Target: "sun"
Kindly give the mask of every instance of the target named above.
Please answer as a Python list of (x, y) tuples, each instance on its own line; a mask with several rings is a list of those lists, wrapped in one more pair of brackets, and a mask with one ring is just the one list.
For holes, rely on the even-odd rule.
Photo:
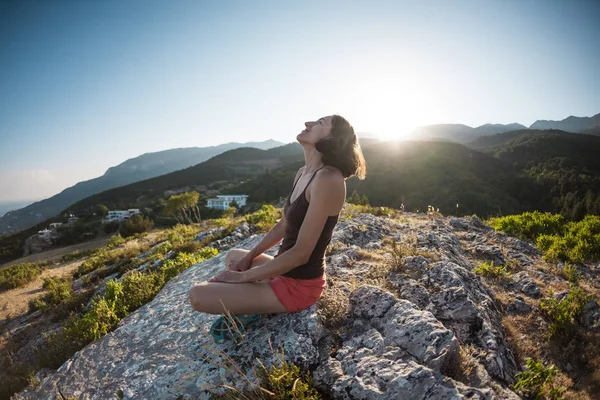
[(372, 132), (382, 139), (410, 139), (410, 133), (415, 127), (427, 124), (428, 116), (433, 112), (431, 98), (424, 85), (420, 85), (418, 81), (413, 81), (396, 74), (378, 74), (357, 82), (349, 86), (342, 100), (345, 115), (351, 116), (353, 125), (357, 130)]

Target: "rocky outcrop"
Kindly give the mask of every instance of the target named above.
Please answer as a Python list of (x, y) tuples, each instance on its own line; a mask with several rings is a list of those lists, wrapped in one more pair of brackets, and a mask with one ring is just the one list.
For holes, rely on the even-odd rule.
[[(224, 268), (224, 253), (191, 267), (169, 282), (153, 300), (121, 321), (117, 329), (83, 349), (56, 371), (45, 376), (36, 388), (30, 388), (17, 395), (15, 399), (55, 399), (59, 388), (63, 395), (82, 399), (115, 398), (119, 392), (126, 399), (210, 398), (211, 394), (225, 391), (224, 384), (247, 390), (256, 379), (253, 368), (274, 363), (279, 357), (278, 349), (282, 349), (286, 359), (312, 371), (314, 385), (335, 399), (467, 399), (519, 398), (507, 388), (519, 368), (504, 335), (501, 323), (503, 309), (483, 279), (472, 272), (477, 260), (493, 260), (500, 264), (516, 258), (531, 262), (540, 256), (535, 247), (495, 232), (475, 217), (436, 219), (410, 214), (401, 221), (363, 214), (339, 221), (335, 229), (327, 259), (328, 290), (337, 290), (348, 305), (341, 331), (331, 331), (316, 304), (297, 313), (266, 314), (246, 335), (242, 343), (214, 344), (207, 330), (216, 316), (192, 311), (187, 294), (193, 285), (211, 277)], [(511, 283), (515, 300), (513, 313), (524, 313), (530, 307), (521, 295), (535, 297), (539, 287), (526, 272)], [(247, 226), (242, 226), (227, 240), (222, 240), (217, 248), (226, 249), (234, 246), (250, 249), (261, 239)], [(477, 350), (476, 368), (479, 379), (460, 382), (461, 347), (469, 345)], [(397, 268), (384, 269), (393, 259), (384, 237), (414, 245), (414, 254), (406, 255)], [(385, 287), (362, 282), (381, 268), (385, 270)], [(586, 310), (591, 327), (597, 323), (597, 304), (590, 304)], [(365, 252), (378, 252), (378, 261), (365, 257)], [(245, 377), (229, 366), (234, 361)], [(267, 253), (275, 254), (276, 246)]]

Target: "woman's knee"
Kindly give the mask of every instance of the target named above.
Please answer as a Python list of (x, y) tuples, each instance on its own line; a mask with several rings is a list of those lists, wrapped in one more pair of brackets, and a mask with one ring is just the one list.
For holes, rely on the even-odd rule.
[(203, 282), (192, 287), (189, 292), (189, 297), (190, 303), (193, 309), (197, 311), (202, 311), (202, 306), (205, 302), (205, 283)]

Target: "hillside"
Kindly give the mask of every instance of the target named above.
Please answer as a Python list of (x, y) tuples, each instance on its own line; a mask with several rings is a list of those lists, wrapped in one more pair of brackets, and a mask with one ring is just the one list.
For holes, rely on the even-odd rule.
[(523, 193), (519, 198), (536, 204), (539, 209), (553, 210), (573, 219), (581, 219), (584, 214), (600, 215), (600, 143), (600, 137), (591, 135), (570, 133), (558, 130), (528, 130), (510, 132), (476, 139), (468, 145), (488, 153), (501, 160), (505, 161), (539, 184), (542, 189), (537, 192)]
[[(527, 179), (518, 177), (516, 171), (508, 164), (491, 156), (452, 142), (403, 141), (376, 143), (364, 148), (364, 153), (367, 164), (367, 177), (363, 182), (353, 178), (347, 181), (347, 191), (348, 197), (355, 189), (361, 194), (366, 194), (372, 205), (399, 208), (403, 203), (406, 210), (426, 210), (429, 204), (444, 212), (457, 213), (461, 215), (477, 213), (479, 215), (519, 212), (527, 209), (528, 205), (520, 202), (516, 195), (516, 191), (534, 184)], [(265, 202), (273, 202), (288, 195), (294, 175), (302, 163), (300, 162), (261, 176), (229, 189), (229, 193), (248, 193), (252, 201)]]
[(0, 235), (25, 229), (56, 215), (72, 204), (86, 197), (114, 188), (186, 168), (229, 150), (242, 147), (251, 147), (261, 149), (268, 149), (284, 144), (273, 140), (269, 140), (262, 142), (236, 143), (229, 143), (216, 146), (173, 149), (145, 154), (128, 160), (114, 167), (109, 168), (103, 176), (82, 182), (64, 190), (58, 194), (47, 199), (36, 202), (18, 210), (10, 212), (0, 218)]
[[(190, 288), (223, 270), (226, 251), (232, 247), (250, 249), (262, 239), (253, 226), (241, 224), (228, 237), (211, 242), (215, 229), (208, 226), (189, 226), (175, 235), (163, 232), (168, 241), (139, 248), (133, 267), (123, 261), (97, 267), (104, 277), (108, 274), (124, 292), (99, 290), (105, 283), (100, 280), (97, 295), (105, 300), (97, 305), (87, 302), (84, 321), (96, 321), (107, 331), (92, 338), (80, 325), (63, 322), (39, 323), (54, 314), (52, 308), (15, 318), (3, 327), (2, 337), (16, 354), (13, 363), (26, 363), (35, 375), (31, 385), (21, 384), (14, 400), (77, 396), (83, 398), (206, 398), (225, 393), (235, 397), (232, 387), (251, 398), (257, 384), (283, 398), (305, 383), (319, 392), (308, 398), (357, 399), (520, 399), (537, 389), (546, 394), (552, 388), (568, 399), (596, 400), (600, 382), (596, 372), (600, 366), (600, 306), (600, 266), (596, 263), (576, 266), (577, 281), (569, 283), (566, 266), (547, 263), (535, 246), (493, 229), (476, 217), (456, 217), (394, 212), (389, 218), (373, 215), (347, 204), (331, 240), (326, 259), (327, 288), (318, 303), (296, 313), (263, 314), (261, 320), (249, 328), (241, 341), (215, 344), (207, 331), (216, 316), (193, 311), (188, 295)], [(187, 238), (218, 250), (220, 254), (181, 265), (186, 258), (168, 252), (170, 238), (179, 238), (184, 231)], [(545, 310), (549, 301), (582, 302), (569, 333), (551, 333), (555, 323)], [(523, 375), (528, 357), (539, 363), (542, 372), (554, 364), (555, 372), (544, 383), (532, 384)], [(280, 389), (257, 377), (262, 362), (274, 378), (289, 375)], [(176, 267), (178, 272), (165, 285), (152, 289), (153, 276)], [(280, 357), (309, 375), (301, 376), (288, 365), (274, 371)], [(12, 366), (4, 370), (10, 379), (27, 372)], [(32, 346), (44, 346), (40, 369)], [(120, 312), (123, 303), (137, 305), (129, 312)], [(573, 300), (578, 290), (590, 297)], [(153, 293), (142, 302), (137, 299), (146, 291)], [(115, 315), (102, 311), (115, 308)], [(274, 255), (277, 245), (266, 252)], [(494, 277), (493, 271), (505, 271)]]

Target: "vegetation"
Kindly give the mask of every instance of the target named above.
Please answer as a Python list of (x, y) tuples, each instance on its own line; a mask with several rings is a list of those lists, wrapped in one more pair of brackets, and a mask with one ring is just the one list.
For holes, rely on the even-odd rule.
[(150, 219), (144, 216), (137, 214), (139, 215), (134, 215), (121, 226), (120, 231), (121, 236), (126, 237), (145, 232), (149, 230), (154, 226), (154, 222)]
[(175, 218), (180, 224), (200, 222), (200, 212), (198, 207), (199, 193), (192, 191), (176, 195), (171, 196), (168, 200), (164, 210), (164, 214)]
[(594, 262), (600, 259), (600, 216), (587, 215), (583, 220), (576, 222), (566, 222), (563, 216), (557, 214), (534, 212), (527, 212), (520, 215), (513, 215), (490, 219), (488, 223), (496, 229), (501, 230), (510, 235), (535, 242), (538, 248), (545, 253), (544, 260), (550, 262), (565, 261), (577, 263)]
[(135, 271), (124, 276), (122, 282), (112, 279), (107, 282), (106, 290), (103, 296), (93, 300), (89, 309), (82, 315), (71, 315), (59, 333), (47, 337), (49, 345), (42, 357), (42, 365), (55, 369), (82, 347), (115, 329), (119, 321), (127, 315), (148, 302), (161, 290), (168, 281), (192, 265), (216, 254), (216, 250), (207, 248), (195, 254), (180, 253), (174, 260), (166, 260), (159, 269), (143, 273)]
[(550, 321), (549, 334), (551, 338), (556, 335), (568, 333), (572, 331), (576, 322), (576, 318), (582, 313), (584, 306), (594, 296), (586, 294), (582, 288), (571, 284), (569, 292), (565, 297), (559, 300), (555, 297), (551, 288), (549, 295), (540, 300), (540, 308), (542, 312)]
[(484, 262), (472, 270), (474, 273), (494, 279), (501, 279), (510, 277), (512, 270), (508, 264), (502, 265), (495, 265), (493, 261), (489, 262)]
[(43, 270), (48, 263), (49, 262), (39, 262), (37, 263), (28, 262), (24, 263), (16, 264), (0, 269), (0, 289), (10, 289), (23, 286), (32, 281), (42, 274)]
[(261, 232), (266, 232), (270, 230), (277, 222), (281, 217), (280, 211), (271, 205), (263, 205), (262, 209), (252, 214), (246, 215), (245, 220), (247, 223), (255, 225)]
[(553, 365), (546, 367), (541, 361), (528, 358), (526, 361), (527, 370), (516, 375), (516, 383), (513, 385), (515, 390), (536, 400), (546, 398), (552, 400), (558, 400), (563, 398), (563, 394), (567, 389), (555, 383), (555, 378), (560, 371)]

